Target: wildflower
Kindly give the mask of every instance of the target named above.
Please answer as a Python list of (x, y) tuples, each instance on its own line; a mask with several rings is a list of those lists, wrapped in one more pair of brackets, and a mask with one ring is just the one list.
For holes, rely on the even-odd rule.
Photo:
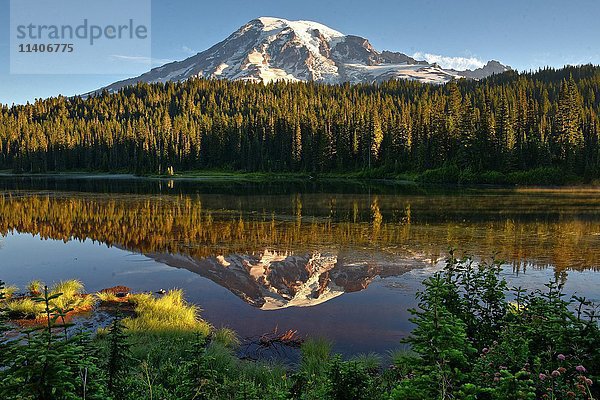
[(593, 383), (594, 382), (590, 379), (588, 378), (587, 377), (585, 381), (588, 386), (591, 386)]
[(494, 377), (493, 381), (495, 382), (499, 382), (500, 380), (500, 378), (498, 377)]
[(499, 370), (505, 370), (508, 368), (505, 366), (501, 366), (503, 365), (499, 366)]
[(566, 372), (566, 368), (562, 367), (559, 367), (557, 370), (562, 374)]
[(556, 378), (557, 377), (561, 375), (559, 371), (558, 370), (554, 370), (551, 375)]
[(577, 371), (581, 373), (585, 373), (587, 371), (585, 367), (581, 365), (577, 365), (579, 366), (576, 366), (576, 371)]
[(539, 379), (543, 381), (543, 379), (544, 381), (547, 377), (548, 376), (542, 373), (539, 374)]
[(567, 358), (562, 354), (558, 354), (557, 359), (561, 361), (563, 361)]
[(571, 398), (577, 397), (576, 396), (576, 395), (573, 391), (569, 391), (568, 393), (567, 391), (567, 396)]
[(489, 351), (490, 350), (486, 347), (487, 348), (483, 348), (482, 351), (483, 354), (487, 354)]

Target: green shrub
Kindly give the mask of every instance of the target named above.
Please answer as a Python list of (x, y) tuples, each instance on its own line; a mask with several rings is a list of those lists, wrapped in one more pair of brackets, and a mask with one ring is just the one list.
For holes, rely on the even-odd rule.
[(101, 399), (106, 397), (102, 380), (102, 375), (96, 366), (98, 361), (95, 357), (95, 350), (85, 334), (68, 335), (68, 325), (56, 325), (56, 321), (67, 311), (55, 307), (50, 303), (59, 299), (61, 294), (50, 294), (46, 288), (41, 298), (28, 299), (42, 306), (47, 322), (45, 328), (26, 331), (26, 335), (10, 343), (10, 357), (0, 357), (0, 398), (8, 400), (37, 399), (79, 399), (84, 392), (87, 399)]
[(420, 174), (417, 178), (418, 182), (428, 183), (451, 184), (459, 183), (461, 173), (458, 167), (454, 165), (450, 165), (440, 168), (427, 170)]
[[(508, 288), (500, 275), (499, 263), (475, 263), (467, 258), (458, 261), (452, 253), (444, 270), (425, 280), (423, 291), (418, 293), (419, 309), (413, 310), (415, 327), (408, 341), (421, 358), (412, 369), (406, 369), (397, 375), (398, 381), (392, 393), (392, 399), (462, 398), (467, 399), (531, 399), (540, 398), (551, 390), (556, 398), (577, 398), (571, 394), (588, 392), (592, 381), (587, 375), (597, 377), (600, 372), (600, 330), (593, 305), (587, 299), (573, 298), (578, 305), (570, 308), (571, 301), (563, 300), (562, 286), (556, 281), (549, 282), (544, 290), (527, 291), (515, 288), (513, 305), (507, 299)], [(588, 395), (580, 398), (592, 398)]]
[(568, 183), (574, 183), (578, 181), (578, 178), (573, 175), (568, 173), (561, 169), (549, 167), (543, 167), (525, 171), (512, 172), (508, 174), (507, 179), (508, 182), (513, 184), (534, 185), (564, 185)]
[(498, 185), (507, 184), (508, 182), (506, 175), (498, 171), (485, 171), (479, 175), (478, 183), (487, 184)]

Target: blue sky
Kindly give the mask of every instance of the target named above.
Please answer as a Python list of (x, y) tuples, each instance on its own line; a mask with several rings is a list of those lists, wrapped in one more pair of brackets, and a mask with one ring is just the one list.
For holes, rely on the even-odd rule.
[[(354, 34), (368, 38), (377, 50), (400, 51), (409, 54), (455, 57), (462, 59), (441, 59), (450, 64), (460, 62), (475, 65), (480, 61), (496, 59), (519, 70), (536, 69), (547, 65), (557, 67), (567, 64), (600, 63), (600, 0), (506, 0), (502, 1), (470, 0), (390, 0), (376, 1), (298, 0), (294, 1), (274, 0), (195, 0), (165, 1), (153, 0), (152, 5), (152, 57), (156, 64), (170, 60), (181, 60), (222, 40), (244, 23), (259, 16), (275, 16), (290, 19), (315, 20), (347, 34)], [(0, 103), (12, 104), (60, 94), (69, 95), (86, 92), (127, 77), (122, 75), (10, 75), (9, 70), (9, 0), (0, 0)]]

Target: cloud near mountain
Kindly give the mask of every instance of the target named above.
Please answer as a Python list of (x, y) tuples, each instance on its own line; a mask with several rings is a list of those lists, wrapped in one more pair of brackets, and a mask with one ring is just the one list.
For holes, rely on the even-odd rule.
[(434, 63), (445, 69), (451, 69), (459, 71), (463, 71), (468, 69), (472, 70), (484, 67), (485, 62), (475, 57), (454, 57), (434, 54), (423, 52), (416, 52), (411, 57), (424, 60), (432, 64)]

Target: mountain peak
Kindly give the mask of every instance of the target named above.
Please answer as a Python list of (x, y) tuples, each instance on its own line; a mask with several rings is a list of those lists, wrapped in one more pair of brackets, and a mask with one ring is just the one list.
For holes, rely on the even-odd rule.
[(297, 20), (295, 21), (282, 18), (272, 17), (260, 17), (250, 22), (259, 22), (262, 26), (264, 31), (269, 32), (269, 31), (282, 30), (288, 28), (290, 28), (297, 32), (304, 33), (312, 33), (313, 31), (317, 31), (329, 38), (343, 38), (345, 35), (327, 26), (317, 22), (304, 20)]
[(314, 81), (332, 84), (349, 83), (369, 83), (397, 79), (417, 80), (426, 83), (442, 83), (465, 77), (476, 79), (502, 72), (507, 68), (493, 60), (484, 67), (474, 71), (457, 71), (444, 69), (435, 64), (419, 61), (402, 53), (376, 50), (366, 38), (344, 34), (318, 22), (301, 20), (294, 21), (282, 18), (265, 16), (251, 20), (221, 42), (202, 52), (180, 62), (174, 62), (154, 69), (138, 77), (115, 83), (105, 88), (112, 91), (140, 82), (154, 83), (185, 80), (194, 77), (214, 79), (244, 80), (268, 83), (274, 81)]

